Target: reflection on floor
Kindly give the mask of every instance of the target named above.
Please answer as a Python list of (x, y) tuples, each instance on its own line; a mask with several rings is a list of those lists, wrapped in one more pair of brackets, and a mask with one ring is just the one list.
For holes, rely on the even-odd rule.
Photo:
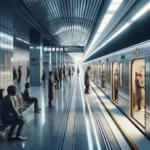
[[(112, 126), (116, 130), (112, 132), (110, 125), (106, 120), (112, 119), (105, 116), (106, 112), (104, 114), (99, 106), (98, 100), (95, 100), (94, 92), (91, 89), (92, 94), (84, 95), (83, 76), (78, 76), (74, 75), (72, 79), (67, 82), (63, 82), (62, 87), (55, 91), (55, 97), (53, 101), (55, 108), (52, 109), (48, 108), (48, 87), (46, 82), (46, 89), (41, 86), (35, 86), (30, 88), (30, 93), (37, 97), (39, 101), (39, 107), (42, 109), (40, 113), (34, 113), (33, 106), (28, 109), (24, 114), (24, 116), (28, 122), (25, 126), (23, 130), (23, 135), (27, 136), (28, 140), (23, 142), (7, 141), (7, 134), (8, 130), (3, 134), (3, 138), (1, 138), (0, 145), (0, 150), (61, 150), (59, 149), (68, 150), (72, 149), (77, 150), (104, 150), (108, 148), (106, 147), (111, 147), (116, 150), (120, 150), (121, 145), (125, 146), (126, 150), (130, 149), (127, 143), (119, 130), (113, 124)], [(68, 142), (70, 139), (72, 148), (64, 149), (63, 144)], [(18, 91), (21, 92), (24, 90), (24, 83), (18, 86)], [(68, 122), (68, 119), (71, 113), (73, 113), (72, 121)], [(115, 136), (121, 137), (122, 141), (120, 142), (117, 141)], [(72, 105), (75, 101), (75, 108), (72, 112)], [(73, 124), (71, 128), (66, 125)], [(66, 138), (72, 135), (71, 139)], [(117, 131), (117, 135), (113, 134)]]
[(139, 122), (140, 122), (141, 125), (145, 126), (145, 118), (144, 120), (145, 116), (145, 110), (143, 109), (142, 108), (139, 112), (138, 109), (137, 104), (134, 109), (134, 118)]

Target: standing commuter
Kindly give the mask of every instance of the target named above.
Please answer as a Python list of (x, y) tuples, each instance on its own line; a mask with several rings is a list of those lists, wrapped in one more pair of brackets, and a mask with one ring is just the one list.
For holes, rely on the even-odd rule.
[(54, 80), (57, 82), (55, 86), (55, 89), (59, 89), (59, 78), (57, 68), (55, 68), (54, 76)]
[(27, 69), (27, 70), (26, 80), (27, 82), (30, 75), (30, 71), (28, 66)]
[(53, 75), (52, 71), (49, 72), (49, 76), (48, 89), (48, 94), (49, 104), (48, 102), (49, 108), (54, 108), (54, 105), (52, 105), (52, 101), (54, 97), (54, 86), (55, 84), (53, 80), (52, 79), (52, 73)]
[(64, 65), (63, 70), (63, 78), (66, 82), (66, 69)]
[(45, 87), (46, 74), (45, 70), (43, 70), (42, 78), (43, 84), (44, 89)]
[(71, 80), (71, 65), (68, 69), (68, 75)]
[(91, 68), (92, 67), (88, 66), (84, 76), (84, 80), (85, 90), (85, 94), (91, 94), (89, 93), (90, 83), (90, 78), (89, 71)]
[(138, 105), (138, 110), (141, 110), (141, 102), (144, 98), (145, 100), (145, 83), (144, 79), (145, 81), (143, 73), (141, 71), (139, 74), (138, 86), (137, 91), (138, 89), (137, 93)]
[[(8, 134), (8, 140), (25, 140), (28, 138), (21, 136), (21, 132), (23, 127), (26, 122), (26, 120), (22, 117), (24, 116), (21, 116), (17, 110), (16, 111), (15, 105), (12, 99), (12, 96), (15, 96), (17, 92), (17, 91), (16, 87), (11, 85), (11, 86), (8, 87), (7, 90), (8, 95), (3, 98), (1, 105), (1, 118), (3, 123), (6, 124), (11, 125), (11, 127)], [(18, 127), (16, 137), (14, 134), (15, 130), (17, 125), (19, 125)]]
[(38, 108), (38, 99), (32, 96), (31, 97), (29, 93), (30, 83), (28, 82), (25, 83), (25, 88), (23, 96), (25, 101), (28, 102), (34, 102), (34, 112), (36, 113), (40, 112), (38, 111), (42, 109)]
[(139, 98), (138, 88), (139, 80), (140, 76), (139, 78), (139, 73), (137, 71), (135, 74), (135, 101), (133, 102), (135, 107), (135, 104), (138, 104), (138, 96)]
[(59, 71), (59, 77), (60, 87), (62, 87), (62, 68), (60, 68)]
[(13, 81), (16, 86), (17, 83), (17, 72), (14, 66), (13, 67)]
[(114, 85), (115, 97), (114, 97), (116, 101), (118, 98), (118, 73), (117, 68), (114, 73)]
[(21, 81), (22, 71), (21, 70), (21, 66), (19, 66), (18, 69), (18, 85)]
[(77, 75), (79, 76), (80, 71), (78, 66), (77, 71)]

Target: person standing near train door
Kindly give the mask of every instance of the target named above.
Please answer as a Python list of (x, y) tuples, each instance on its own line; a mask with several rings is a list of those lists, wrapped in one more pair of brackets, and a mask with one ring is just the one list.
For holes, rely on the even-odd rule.
[(89, 93), (90, 83), (90, 78), (89, 71), (91, 68), (92, 67), (88, 66), (84, 76), (84, 80), (85, 90), (85, 94), (91, 94)]
[(139, 74), (138, 86), (137, 91), (138, 89), (137, 93), (138, 107), (139, 112), (141, 109), (142, 111), (141, 107), (141, 103), (144, 98), (145, 100), (145, 83), (144, 79), (145, 81), (143, 73), (141, 71)]

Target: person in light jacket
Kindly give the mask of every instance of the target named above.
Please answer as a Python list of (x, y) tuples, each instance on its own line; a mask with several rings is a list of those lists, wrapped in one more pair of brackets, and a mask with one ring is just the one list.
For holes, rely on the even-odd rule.
[(144, 98), (145, 100), (145, 81), (143, 80), (145, 80), (143, 75), (144, 74), (140, 72), (139, 75), (139, 77), (137, 85), (137, 94), (138, 106), (138, 110), (141, 110), (141, 102)]
[(54, 86), (55, 84), (53, 80), (52, 79), (52, 75), (53, 75), (52, 71), (49, 72), (49, 76), (48, 89), (48, 94), (49, 104), (48, 102), (49, 108), (54, 108), (54, 105), (52, 105), (52, 101), (54, 97)]
[(85, 90), (85, 94), (91, 94), (89, 93), (90, 83), (90, 78), (89, 71), (91, 68), (92, 67), (88, 66), (84, 76), (84, 80)]
[[(16, 87), (12, 85), (8, 87), (7, 90), (8, 95), (4, 97), (1, 103), (1, 119), (4, 124), (11, 125), (11, 127), (8, 134), (8, 140), (25, 140), (28, 138), (26, 137), (21, 136), (21, 132), (23, 127), (26, 122), (26, 121), (20, 113), (19, 115), (19, 113), (15, 107), (14, 100), (13, 102), (12, 97), (16, 95), (17, 91)], [(16, 125), (20, 125), (18, 127), (16, 136), (14, 135), (15, 129), (18, 126)]]

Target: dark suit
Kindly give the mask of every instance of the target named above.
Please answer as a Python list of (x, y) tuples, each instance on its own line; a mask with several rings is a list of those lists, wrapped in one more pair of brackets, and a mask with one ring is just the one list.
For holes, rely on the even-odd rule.
[(10, 95), (8, 95), (4, 97), (1, 104), (1, 118), (3, 123), (5, 124), (12, 125), (9, 132), (9, 136), (12, 136), (14, 133), (16, 126), (19, 125), (17, 132), (17, 136), (20, 136), (21, 134), (21, 132), (22, 128), (26, 121), (23, 118), (16, 109), (13, 101)]
[(51, 78), (52, 77), (49, 77), (48, 90), (48, 95), (49, 103), (49, 107), (51, 104), (52, 99), (53, 101), (54, 95), (54, 84)]
[(18, 70), (18, 83), (22, 82), (21, 81), (22, 72), (20, 68)]
[(37, 110), (38, 108), (38, 102), (37, 98), (33, 97), (30, 97), (28, 89), (25, 89), (24, 92), (23, 96), (25, 101), (28, 102), (34, 102), (34, 110)]
[(85, 72), (84, 81), (85, 89), (85, 93), (89, 93), (90, 83), (90, 77), (88, 71)]

